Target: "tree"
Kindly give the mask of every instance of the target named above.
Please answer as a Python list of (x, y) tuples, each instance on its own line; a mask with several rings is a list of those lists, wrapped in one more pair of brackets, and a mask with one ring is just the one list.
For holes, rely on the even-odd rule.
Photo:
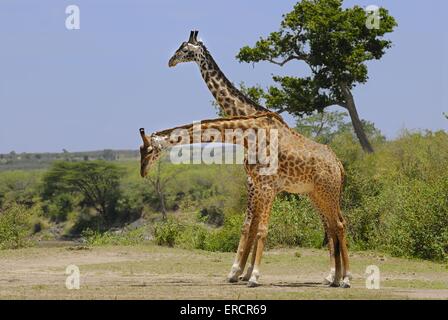
[(43, 193), (42, 195), (45, 200), (51, 199), (65, 193), (76, 193), (81, 195), (83, 199), (82, 203), (86, 206), (94, 208), (102, 219), (107, 223), (113, 222), (116, 205), (121, 195), (120, 184), (120, 180), (124, 173), (121, 168), (113, 164), (102, 161), (64, 162), (55, 162), (43, 178)]
[(322, 143), (329, 144), (332, 140), (335, 134), (344, 126), (346, 122), (344, 120), (348, 113), (337, 111), (331, 112), (315, 112), (312, 114), (298, 119), (296, 123), (296, 127), (297, 131), (306, 136), (318, 141)]
[(382, 38), (387, 33), (392, 32), (396, 24), (395, 19), (383, 8), (379, 8), (378, 15), (380, 22), (378, 26), (367, 27), (371, 15), (358, 5), (347, 9), (342, 9), (342, 0), (303, 0), (295, 5), (292, 11), (283, 16), (279, 31), (273, 32), (266, 38), (261, 38), (254, 47), (244, 46), (237, 55), (237, 59), (241, 62), (254, 63), (265, 61), (281, 66), (294, 61), (302, 61), (310, 67), (311, 75), (303, 78), (291, 76), (272, 76), (276, 86), (271, 86), (265, 91), (254, 90), (253, 93), (264, 99), (267, 106), (279, 112), (286, 111), (299, 117), (317, 111), (321, 111), (332, 105), (338, 105), (346, 109), (350, 116), (353, 127), (363, 149), (368, 152), (374, 151), (363, 129), (362, 122), (359, 117), (352, 91), (355, 86), (366, 82), (368, 78), (367, 61), (381, 58), (385, 52), (391, 45), (391, 41)]

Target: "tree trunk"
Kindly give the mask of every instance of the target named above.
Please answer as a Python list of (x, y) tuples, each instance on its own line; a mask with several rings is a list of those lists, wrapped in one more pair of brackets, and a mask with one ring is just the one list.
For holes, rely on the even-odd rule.
[(373, 154), (374, 150), (368, 139), (363, 127), (363, 126), (358, 114), (353, 96), (349, 88), (345, 85), (341, 85), (342, 92), (346, 103), (342, 106), (348, 110), (354, 130), (357, 137), (364, 151)]

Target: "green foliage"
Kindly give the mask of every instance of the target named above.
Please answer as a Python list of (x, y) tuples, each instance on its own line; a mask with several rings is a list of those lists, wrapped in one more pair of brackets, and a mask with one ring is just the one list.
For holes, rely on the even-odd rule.
[(154, 228), (154, 238), (157, 244), (159, 245), (173, 247), (175, 244), (178, 237), (181, 232), (182, 226), (174, 219), (170, 218), (165, 221), (157, 223), (155, 223)]
[(154, 236), (155, 242), (159, 245), (174, 247), (174, 245), (189, 249), (199, 249), (211, 251), (233, 252), (237, 248), (241, 232), (242, 222), (242, 215), (231, 215), (227, 216), (223, 226), (216, 229), (210, 229), (201, 224), (195, 223), (183, 223), (171, 217), (165, 221), (154, 224)]
[[(44, 176), (42, 196), (44, 200), (54, 199), (63, 194), (74, 194), (82, 196), (81, 204), (86, 207), (94, 208), (107, 225), (111, 223), (115, 220), (116, 207), (121, 195), (120, 180), (124, 173), (122, 169), (114, 164), (103, 161), (87, 161), (85, 162), (55, 162)], [(62, 213), (68, 213), (65, 208)], [(66, 200), (63, 205), (67, 204)]]
[(380, 243), (393, 254), (400, 256), (416, 257), (426, 259), (438, 260), (440, 261), (448, 258), (448, 199), (447, 195), (448, 185), (448, 174), (442, 178), (437, 180), (430, 184), (418, 180), (414, 180), (401, 188), (397, 189), (396, 199), (390, 209), (389, 214), (384, 219), (384, 230), (385, 238)]
[(204, 249), (210, 251), (235, 252), (238, 246), (239, 240), (241, 235), (241, 231), (243, 220), (242, 215), (232, 215), (227, 217), (222, 227), (209, 233), (205, 240), (205, 244)]
[(27, 206), (31, 206), (38, 200), (39, 192), (39, 186), (42, 175), (40, 171), (10, 171), (0, 172), (0, 208), (9, 203), (19, 203)]
[(215, 226), (222, 226), (224, 222), (225, 216), (222, 207), (221, 207), (214, 204), (211, 205), (201, 209), (199, 212), (199, 216), (198, 218), (202, 221)]
[[(395, 255), (422, 258), (434, 260), (443, 260), (448, 258), (448, 244), (446, 236), (448, 232), (448, 201), (447, 196), (448, 134), (440, 130), (439, 132), (414, 133), (404, 132), (399, 139), (379, 145), (376, 155), (366, 155), (360, 152), (352, 153), (349, 161), (345, 161), (347, 181), (344, 189), (343, 210), (348, 222), (349, 234), (352, 245), (359, 249), (381, 249)], [(340, 146), (334, 149), (342, 150)]]
[(284, 196), (276, 199), (274, 203), (271, 215), (267, 243), (268, 247), (287, 246), (296, 246), (320, 248), (322, 244), (324, 234), (321, 220), (308, 199), (303, 197), (300, 198), (294, 195), (289, 196)]
[(238, 54), (236, 58), (243, 62), (255, 62), (266, 61), (281, 65), (295, 60), (304, 61), (311, 68), (312, 76), (303, 78), (284, 76), (274, 76), (273, 79), (279, 86), (270, 87), (263, 97), (266, 101), (267, 106), (280, 110), (286, 110), (293, 114), (301, 115), (310, 113), (316, 110), (321, 111), (327, 106), (335, 104), (346, 104), (346, 99), (342, 93), (340, 83), (346, 84), (350, 89), (357, 83), (364, 83), (367, 79), (367, 70), (366, 61), (381, 58), (387, 48), (391, 47), (391, 42), (382, 37), (387, 33), (391, 33), (396, 25), (394, 18), (389, 15), (387, 9), (381, 8), (379, 13), (381, 17), (379, 29), (370, 29), (366, 28), (367, 14), (363, 8), (356, 6), (352, 8), (342, 9), (342, 0), (304, 0), (297, 3), (291, 12), (284, 15), (279, 31), (273, 32), (267, 37), (257, 41), (254, 47), (244, 46)]
[(261, 104), (265, 93), (262, 87), (257, 85), (255, 86), (247, 86), (244, 82), (240, 82), (239, 86), (242, 93), (258, 104)]
[(61, 222), (66, 221), (69, 213), (72, 212), (80, 201), (79, 197), (77, 197), (70, 193), (61, 193), (54, 196), (51, 200), (46, 202), (44, 206), (44, 210), (46, 213), (49, 219), (55, 222)]
[(176, 176), (176, 184), (166, 192), (172, 196), (167, 196), (167, 207), (174, 209), (176, 204), (181, 211), (195, 211), (205, 209), (215, 208), (214, 211), (221, 211), (225, 214), (231, 214), (242, 211), (245, 205), (246, 195), (245, 190), (246, 176), (242, 167), (235, 165), (182, 165), (180, 172)]
[(201, 224), (194, 223), (196, 224), (188, 224), (184, 225), (181, 232), (177, 236), (175, 243), (180, 247), (187, 249), (194, 249), (207, 250), (207, 240), (210, 234), (210, 230)]
[(297, 119), (296, 126), (296, 130), (301, 134), (305, 136), (321, 143), (327, 144), (331, 142), (336, 135), (336, 134), (340, 132), (342, 127), (346, 124), (345, 119), (347, 117), (347, 113), (343, 112), (335, 111), (333, 112), (315, 112), (311, 115), (302, 117)]
[(136, 229), (119, 233), (110, 231), (103, 232), (103, 233), (89, 229), (87, 229), (82, 232), (82, 236), (85, 240), (85, 243), (89, 246), (114, 245), (122, 245), (126, 246), (142, 244), (144, 240), (145, 227), (141, 227)]
[(29, 246), (32, 242), (27, 238), (31, 233), (31, 229), (32, 225), (31, 220), (33, 216), (37, 214), (37, 208), (28, 208), (22, 205), (16, 204), (11, 204), (3, 210), (0, 210), (0, 249), (15, 249)]

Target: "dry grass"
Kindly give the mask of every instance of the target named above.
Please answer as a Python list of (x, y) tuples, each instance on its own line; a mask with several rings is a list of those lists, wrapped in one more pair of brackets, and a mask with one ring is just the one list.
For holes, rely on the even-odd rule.
[[(374, 253), (353, 253), (351, 259), (354, 277), (352, 289), (329, 288), (320, 284), (327, 271), (326, 250), (293, 249), (278, 249), (266, 252), (263, 262), (261, 279), (262, 286), (255, 288), (247, 288), (243, 283), (229, 284), (224, 281), (233, 259), (233, 253), (212, 253), (198, 250), (192, 251), (160, 247), (149, 244), (144, 246), (122, 247), (102, 247), (74, 249), (69, 247), (32, 248), (17, 250), (0, 251), (0, 299), (225, 299), (404, 299), (429, 298), (448, 299), (448, 270), (446, 265), (423, 261), (410, 260), (379, 256)], [(382, 281), (380, 290), (369, 290), (365, 288), (364, 272), (367, 265), (378, 265), (381, 271)], [(76, 264), (81, 270), (81, 290), (66, 290), (65, 285), (65, 267), (70, 264)]]

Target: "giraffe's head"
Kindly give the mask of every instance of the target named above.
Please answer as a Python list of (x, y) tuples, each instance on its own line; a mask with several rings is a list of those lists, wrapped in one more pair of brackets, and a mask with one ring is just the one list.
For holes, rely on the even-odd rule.
[(198, 31), (191, 31), (190, 36), (188, 41), (182, 43), (178, 50), (177, 50), (171, 58), (168, 63), (169, 67), (175, 67), (178, 63), (194, 61), (203, 55), (203, 47), (201, 42), (197, 40)]
[(145, 177), (152, 166), (159, 158), (163, 150), (160, 142), (158, 137), (152, 135), (148, 137), (145, 133), (145, 131), (143, 128), (139, 128), (140, 134), (144, 144), (140, 146), (141, 164), (141, 168), (140, 173), (142, 177)]

